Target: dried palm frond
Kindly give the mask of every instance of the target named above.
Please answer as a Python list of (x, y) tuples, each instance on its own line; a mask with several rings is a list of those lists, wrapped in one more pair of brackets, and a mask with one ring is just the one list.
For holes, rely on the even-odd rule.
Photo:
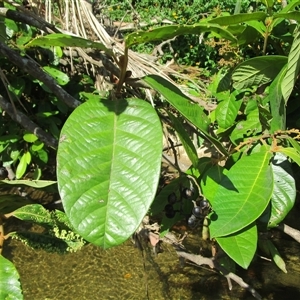
[[(59, 27), (62, 27), (64, 32), (72, 34), (95, 41), (98, 41), (114, 51), (117, 58), (124, 54), (124, 46), (122, 42), (108, 33), (104, 25), (96, 17), (93, 12), (92, 1), (84, 0), (28, 0), (37, 14), (42, 15), (49, 22), (59, 23)], [(196, 83), (187, 76), (180, 73), (167, 66), (160, 65), (157, 61), (157, 57), (139, 53), (129, 50), (128, 54), (129, 58), (127, 69), (131, 71), (133, 78), (139, 78), (149, 74), (159, 75), (174, 83), (170, 76), (192, 82), (198, 89), (203, 91), (204, 87)], [(91, 50), (76, 48), (79, 55), (83, 58), (85, 67), (88, 74), (91, 70), (97, 79), (95, 85), (97, 89), (104, 90), (108, 88), (106, 79), (109, 73), (118, 77), (119, 73), (117, 65), (112, 63), (105, 55), (98, 53), (96, 59)], [(70, 50), (71, 70), (75, 69), (72, 57), (72, 53)], [(150, 91), (146, 90), (147, 98), (151, 101), (152, 97)], [(199, 101), (201, 105), (206, 106), (206, 101)], [(179, 87), (186, 93), (184, 86)], [(99, 73), (99, 68), (101, 68), (103, 74)]]

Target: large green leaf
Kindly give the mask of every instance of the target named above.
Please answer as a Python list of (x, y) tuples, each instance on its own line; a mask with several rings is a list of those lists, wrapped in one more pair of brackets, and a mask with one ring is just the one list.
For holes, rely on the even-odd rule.
[(147, 212), (156, 192), (160, 172), (162, 145), (162, 131), (160, 121), (153, 107), (148, 103), (139, 99), (123, 99), (115, 100), (103, 99), (97, 101), (91, 100), (78, 107), (70, 116), (64, 125), (61, 134), (57, 157), (57, 167), (58, 187), (66, 213), (74, 229), (88, 241), (104, 248), (108, 248), (124, 242), (136, 229)]
[(286, 156), (280, 153), (276, 153), (276, 154), (272, 160), (271, 166), (273, 171), (274, 181), (274, 188), (272, 196), (271, 205), (271, 215), (268, 226), (270, 227), (274, 227), (280, 223), (286, 216), (293, 207), (295, 202), (296, 196), (296, 187), (294, 178), (291, 173), (292, 173), (291, 167), (289, 162)]
[(208, 23), (214, 23), (222, 26), (226, 26), (236, 24), (242, 23), (253, 20), (262, 21), (266, 20), (267, 14), (263, 12), (255, 12), (253, 13), (243, 13), (227, 16), (222, 16), (209, 20)]
[(21, 287), (19, 280), (19, 275), (13, 263), (8, 260), (1, 255), (0, 256), (0, 299), (6, 300), (22, 300), (23, 298)]
[(260, 86), (264, 84), (268, 83), (274, 79), (278, 74), (286, 63), (288, 57), (276, 55), (271, 56), (255, 57), (243, 62), (236, 67), (232, 75), (233, 85), (235, 89), (242, 89), (249, 88), (255, 86)]
[(236, 232), (244, 228), (253, 222), (263, 213), (269, 202), (273, 189), (273, 176), (269, 161), (272, 153), (261, 151), (248, 156), (244, 156), (236, 163), (232, 167), (223, 177), (220, 183), (217, 191), (212, 199), (208, 199), (212, 203), (213, 212), (210, 218), (211, 220), (210, 229), (211, 237), (222, 237)]
[(145, 31), (138, 31), (127, 35), (125, 39), (125, 44), (127, 48), (131, 47), (132, 45), (144, 43), (161, 40), (165, 40), (173, 38), (178, 35), (195, 34), (200, 34), (204, 32), (212, 32), (217, 34), (224, 38), (234, 42), (237, 42), (236, 38), (226, 29), (217, 24), (207, 23), (199, 23), (191, 25), (170, 25), (156, 28)]
[(288, 61), (286, 73), (281, 83), (282, 94), (284, 99), (284, 100), (286, 104), (291, 94), (298, 76), (300, 67), (300, 31), (298, 31), (295, 35), (288, 57)]
[(180, 89), (174, 85), (169, 81), (157, 75), (147, 75), (143, 79), (146, 83), (162, 95), (163, 95), (168, 102), (175, 108), (189, 121), (199, 129), (205, 136), (219, 151), (225, 155), (227, 155), (227, 151), (225, 150), (223, 145), (216, 139), (211, 136), (208, 132), (208, 128), (210, 121), (206, 115), (201, 107), (197, 104), (193, 103), (191, 99), (184, 95)]
[(231, 258), (238, 264), (245, 269), (247, 269), (251, 262), (253, 258), (256, 251), (257, 245), (257, 228), (255, 224), (251, 224), (246, 228), (234, 234), (228, 236), (222, 237), (217, 237), (216, 239), (218, 243), (227, 255)]
[(113, 56), (113, 54), (112, 50), (107, 48), (105, 45), (98, 42), (94, 42), (80, 37), (68, 35), (68, 34), (57, 33), (53, 33), (45, 36), (41, 36), (32, 40), (32, 41), (26, 44), (25, 48), (32, 47), (36, 47), (36, 46), (40, 47), (47, 48), (55, 46), (66, 47), (73, 47), (90, 48), (94, 48), (103, 51), (108, 54), (108, 55)]

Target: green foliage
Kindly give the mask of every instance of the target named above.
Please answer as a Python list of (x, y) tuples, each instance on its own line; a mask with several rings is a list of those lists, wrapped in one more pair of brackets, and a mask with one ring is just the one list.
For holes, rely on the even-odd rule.
[(8, 260), (1, 255), (0, 256), (0, 298), (3, 299), (16, 299), (20, 300), (24, 298), (23, 297), (21, 287), (19, 280), (19, 275), (14, 265)]
[[(116, 59), (113, 53), (102, 44), (64, 34), (58, 34), (36, 37), (36, 30), (26, 25), (5, 20), (7, 32), (6, 41), (24, 53), (30, 53), (43, 69), (57, 84), (85, 102), (72, 112), (42, 83), (24, 73), (21, 69), (13, 68), (8, 58), (1, 57), (0, 62), (7, 75), (9, 84), (1, 89), (18, 108), (25, 94), (29, 96), (25, 105), (36, 122), (59, 141), (57, 156), (57, 171), (58, 187), (65, 211), (50, 212), (40, 205), (19, 197), (7, 197), (0, 200), (0, 213), (6, 217), (14, 216), (24, 221), (35, 223), (42, 227), (41, 232), (16, 232), (9, 235), (32, 247), (63, 253), (80, 249), (87, 241), (105, 248), (121, 244), (135, 232), (147, 213), (156, 218), (161, 226), (160, 233), (162, 237), (178, 220), (197, 221), (199, 225), (208, 222), (208, 237), (216, 242), (233, 261), (244, 268), (248, 268), (259, 244), (281, 269), (286, 272), (284, 261), (270, 239), (263, 244), (259, 237), (260, 230), (266, 231), (280, 224), (294, 206), (296, 194), (295, 179), (291, 172), (291, 161), (300, 166), (300, 131), (297, 127), (286, 129), (288, 110), (297, 96), (299, 65), (299, 33), (286, 19), (299, 20), (299, 13), (294, 10), (298, 0), (281, 10), (276, 1), (260, 1), (252, 14), (244, 12), (246, 8), (234, 0), (227, 12), (221, 12), (217, 2), (194, 1), (192, 7), (212, 5), (214, 12), (200, 19), (187, 15), (192, 12), (182, 8), (188, 1), (179, 1), (181, 5), (169, 9), (171, 2), (151, 1), (153, 8), (169, 10), (169, 15), (177, 24), (136, 31), (125, 36), (124, 55)], [(130, 98), (124, 94), (123, 83), (130, 84), (126, 77), (129, 47), (163, 41), (180, 35), (184, 39), (186, 34), (191, 39), (200, 34), (208, 40), (206, 46), (215, 49), (208, 54), (196, 54), (200, 47), (187, 55), (198, 55), (197, 62), (206, 55), (202, 65), (216, 67), (215, 59), (220, 53), (215, 48), (236, 55), (222, 63), (226, 67), (215, 76), (205, 99), (212, 97), (216, 104), (215, 111), (208, 111), (190, 98), (171, 82), (158, 75), (147, 75), (141, 80), (159, 94), (161, 103), (154, 107), (142, 99)], [(81, 77), (79, 83), (59, 67), (63, 47), (91, 47), (105, 52), (113, 57), (120, 68), (120, 74), (116, 90), (101, 96), (93, 92), (91, 76)], [(16, 166), (16, 178), (22, 178), (30, 166), (35, 166), (38, 179), (42, 167), (48, 163), (49, 148), (32, 133), (21, 128), (1, 114), (0, 154), (4, 165)], [(165, 120), (179, 138), (192, 164), (187, 171), (179, 170), (177, 178), (157, 192), (160, 174), (162, 147), (162, 124)], [(198, 157), (199, 145), (211, 154), (208, 158)], [(136, 8), (149, 8), (149, 1), (141, 1)], [(195, 211), (203, 200), (205, 205), (199, 216)], [(191, 128), (200, 143), (195, 143), (187, 128)], [(37, 187), (48, 185), (34, 181), (30, 184)], [(183, 192), (188, 188), (192, 192), (190, 198)], [(169, 195), (176, 198), (170, 204)], [(113, 12), (116, 3), (112, 1)], [(236, 11), (232, 16), (228, 11)]]
[(87, 240), (97, 245), (107, 248), (117, 245), (127, 240), (140, 224), (152, 201), (156, 191), (160, 170), (162, 143), (162, 132), (159, 119), (151, 105), (141, 100), (128, 98), (112, 100), (106, 99), (87, 102), (76, 109), (71, 115), (63, 127), (61, 134), (62, 141), (59, 146), (57, 157), (57, 173), (59, 190), (63, 201), (64, 208), (74, 228)]

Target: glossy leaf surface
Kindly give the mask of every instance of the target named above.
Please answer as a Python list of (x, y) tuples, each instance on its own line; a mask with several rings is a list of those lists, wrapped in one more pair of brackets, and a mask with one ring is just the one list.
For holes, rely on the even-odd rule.
[(154, 198), (160, 173), (162, 145), (162, 131), (159, 119), (155, 111), (149, 103), (138, 99), (126, 99), (112, 100), (104, 99), (95, 101), (91, 100), (81, 105), (72, 113), (62, 129), (57, 159), (57, 170), (58, 186), (65, 210), (74, 229), (84, 238), (91, 243), (107, 248), (118, 245), (128, 239), (138, 226), (142, 220)]
[(256, 251), (257, 245), (257, 229), (255, 225), (250, 225), (250, 226), (241, 231), (231, 235), (223, 237), (216, 238), (217, 242), (230, 258), (234, 260), (238, 264), (245, 269), (247, 269), (251, 262), (253, 258)]
[(211, 221), (210, 228), (211, 237), (222, 237), (236, 232), (244, 228), (253, 222), (263, 213), (269, 202), (273, 189), (273, 180), (272, 171), (269, 162), (271, 155), (269, 152), (263, 152), (254, 153), (248, 156), (243, 156), (223, 177), (214, 197), (210, 200), (214, 212), (210, 216)]
[(13, 263), (8, 260), (1, 255), (0, 256), (0, 299), (13, 299), (22, 300), (23, 298), (21, 287), (19, 280), (19, 275)]

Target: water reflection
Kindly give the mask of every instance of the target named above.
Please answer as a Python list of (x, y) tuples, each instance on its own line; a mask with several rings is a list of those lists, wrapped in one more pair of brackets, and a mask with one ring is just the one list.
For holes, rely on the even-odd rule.
[[(18, 241), (12, 240), (5, 244), (4, 255), (14, 262), (20, 274), (25, 300), (70, 300), (111, 299), (158, 300), (163, 299), (180, 300), (207, 299), (211, 300), (226, 299), (253, 299), (250, 294), (233, 283), (233, 290), (229, 292), (226, 280), (211, 271), (189, 265), (180, 266), (177, 256), (169, 246), (164, 246), (164, 251), (155, 258), (151, 257), (148, 252), (143, 254), (140, 250), (133, 247), (130, 241), (121, 246), (106, 250), (90, 245), (78, 252), (65, 255), (51, 254), (44, 251), (35, 251), (24, 246)], [(254, 286), (265, 299), (281, 300), (300, 299), (300, 271), (298, 258), (300, 250), (299, 244), (286, 240), (285, 257), (289, 274), (284, 274), (269, 262), (260, 260), (253, 266), (239, 274), (243, 277), (245, 281)], [(194, 236), (189, 236), (186, 243), (193, 243)]]

